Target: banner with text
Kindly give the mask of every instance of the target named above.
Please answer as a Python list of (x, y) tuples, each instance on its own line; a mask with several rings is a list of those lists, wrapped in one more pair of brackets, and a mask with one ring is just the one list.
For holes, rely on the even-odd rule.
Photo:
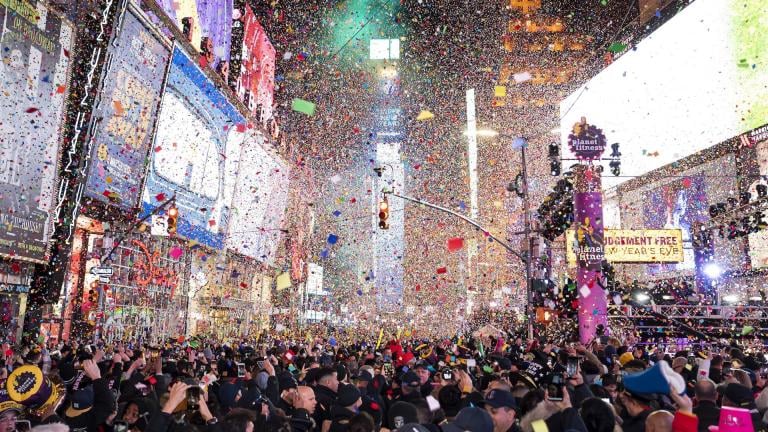
[(0, 255), (42, 262), (46, 260), (49, 239), (52, 229), (51, 212), (56, 204), (56, 185), (64, 104), (68, 94), (68, 79), (71, 64), (69, 56), (74, 38), (74, 27), (42, 3), (22, 1), (1, 1), (0, 6), (0, 95), (0, 166)]
[[(678, 229), (636, 230), (630, 230), (606, 229), (604, 233), (604, 247), (605, 259), (612, 263), (678, 263), (684, 261), (682, 230)], [(567, 249), (567, 259), (570, 267), (576, 267), (577, 255), (573, 247), (576, 243), (576, 231), (568, 229), (566, 233)]]
[(94, 148), (87, 183), (86, 195), (110, 203), (125, 210), (133, 209), (137, 204), (145, 171), (145, 162), (152, 139), (152, 132), (161, 97), (163, 84), (171, 50), (150, 30), (143, 23), (132, 6), (125, 15), (118, 35), (112, 45), (110, 66), (105, 76), (101, 102), (94, 110), (93, 118), (102, 118), (93, 132)]

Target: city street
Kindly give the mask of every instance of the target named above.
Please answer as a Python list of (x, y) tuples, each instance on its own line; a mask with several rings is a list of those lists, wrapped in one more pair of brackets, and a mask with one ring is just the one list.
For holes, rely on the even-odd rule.
[(167, 432), (180, 431), (413, 432), (629, 432), (768, 431), (768, 1), (755, 0), (0, 0), (0, 432)]

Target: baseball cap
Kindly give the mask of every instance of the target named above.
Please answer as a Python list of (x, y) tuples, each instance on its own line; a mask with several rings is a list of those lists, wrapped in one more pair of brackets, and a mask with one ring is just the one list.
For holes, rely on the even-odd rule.
[(71, 418), (77, 417), (90, 411), (93, 406), (95, 397), (93, 387), (89, 386), (78, 390), (71, 396), (70, 407), (65, 412), (66, 417)]
[(510, 391), (495, 389), (487, 393), (486, 399), (480, 402), (480, 407), (489, 406), (496, 408), (505, 407), (517, 410), (518, 408), (517, 404), (513, 395)]
[(417, 423), (408, 423), (396, 429), (396, 432), (429, 432), (429, 429)]
[(752, 408), (755, 404), (755, 399), (750, 389), (743, 385), (736, 383), (729, 383), (722, 392), (725, 397), (737, 407), (742, 408)]
[(489, 413), (483, 409), (476, 407), (468, 407), (462, 409), (455, 418), (454, 421), (443, 426), (443, 432), (463, 432), (467, 431), (476, 432), (493, 432), (494, 429), (493, 420)]
[(420, 387), (420, 378), (414, 372), (410, 370), (404, 374), (401, 379), (401, 383), (403, 386), (416, 387)]
[(358, 389), (354, 385), (348, 384), (342, 384), (338, 386), (337, 398), (337, 402), (339, 406), (345, 407), (353, 405), (356, 401), (362, 397)]
[(369, 372), (368, 371), (363, 369), (362, 371), (361, 369), (355, 379), (359, 381), (369, 382), (373, 381), (373, 375)]

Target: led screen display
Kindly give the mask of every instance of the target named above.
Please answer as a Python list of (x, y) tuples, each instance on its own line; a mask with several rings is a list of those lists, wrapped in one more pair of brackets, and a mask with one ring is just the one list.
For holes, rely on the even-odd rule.
[[(582, 117), (603, 130), (609, 143), (620, 143), (622, 177), (603, 176), (603, 186), (609, 187), (668, 164), (764, 124), (768, 116), (768, 20), (768, 3), (763, 0), (696, 0), (562, 102), (560, 108), (563, 158), (573, 158), (566, 145), (568, 135)], [(606, 173), (610, 172), (607, 161), (603, 161)]]

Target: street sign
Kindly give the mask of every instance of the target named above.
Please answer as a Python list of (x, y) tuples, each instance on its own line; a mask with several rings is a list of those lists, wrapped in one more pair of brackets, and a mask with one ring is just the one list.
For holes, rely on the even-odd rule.
[(90, 273), (93, 275), (98, 277), (101, 283), (109, 283), (110, 279), (113, 274), (113, 270), (112, 267), (106, 266), (96, 266), (91, 268)]
[(168, 215), (153, 215), (151, 219), (152, 221), (150, 232), (152, 236), (162, 236), (169, 237), (168, 226)]

